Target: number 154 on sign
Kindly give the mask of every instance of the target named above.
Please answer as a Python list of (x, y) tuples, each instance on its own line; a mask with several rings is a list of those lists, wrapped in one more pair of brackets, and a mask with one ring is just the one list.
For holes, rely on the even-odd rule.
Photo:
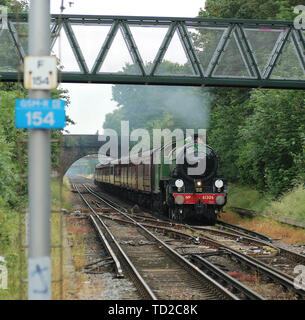
[(17, 128), (34, 129), (61, 129), (65, 127), (65, 101), (58, 99), (17, 99), (15, 103), (15, 124)]

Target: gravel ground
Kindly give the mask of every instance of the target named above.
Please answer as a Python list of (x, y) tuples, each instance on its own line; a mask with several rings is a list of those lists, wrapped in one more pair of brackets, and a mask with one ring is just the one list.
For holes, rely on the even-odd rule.
[(273, 245), (277, 246), (277, 247), (285, 249), (290, 250), (299, 254), (305, 255), (305, 245), (294, 245), (288, 244), (282, 241), (278, 240), (275, 240), (271, 243), (273, 243)]
[[(87, 217), (88, 213), (80, 214), (83, 203), (79, 196), (73, 192), (71, 198), (71, 203), (74, 209), (71, 213), (67, 214), (64, 219), (64, 299), (71, 300), (125, 300), (129, 299), (138, 300), (139, 297), (133, 284), (127, 279), (118, 279), (113, 271), (112, 265), (108, 264), (102, 266), (89, 268), (85, 270), (86, 265), (97, 261), (106, 262), (108, 257), (107, 253), (99, 242), (96, 234)], [(78, 251), (79, 239), (76, 241), (75, 235), (82, 240), (81, 247)], [(73, 232), (70, 231), (73, 227)], [(88, 271), (93, 273), (84, 272)]]

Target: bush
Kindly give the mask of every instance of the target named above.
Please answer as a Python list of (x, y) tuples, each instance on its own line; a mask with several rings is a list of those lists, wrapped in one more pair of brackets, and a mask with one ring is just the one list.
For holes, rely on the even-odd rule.
[[(17, 192), (18, 176), (16, 172), (17, 170), (15, 163), (12, 160), (13, 155), (12, 150), (12, 146), (4, 141), (3, 137), (0, 136), (0, 151), (1, 149), (0, 158), (0, 207), (4, 207), (13, 206), (18, 200)], [(0, 132), (1, 135), (1, 129)]]

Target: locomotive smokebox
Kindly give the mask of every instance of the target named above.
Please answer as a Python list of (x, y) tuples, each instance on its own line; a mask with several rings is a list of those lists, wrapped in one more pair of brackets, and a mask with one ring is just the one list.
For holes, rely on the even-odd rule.
[[(193, 182), (196, 180), (200, 180), (203, 182), (208, 182), (211, 178), (215, 176), (217, 171), (218, 165), (218, 157), (215, 151), (208, 145), (204, 145), (202, 152), (198, 153), (197, 154), (195, 150), (195, 155), (202, 163), (203, 158), (205, 163), (205, 168), (204, 172), (200, 175), (191, 175), (187, 173), (190, 168), (195, 168), (199, 165), (199, 162), (195, 163), (187, 160), (191, 157), (186, 156), (189, 151), (193, 152), (193, 144), (187, 145), (181, 150), (177, 156), (177, 163), (183, 163), (181, 164), (177, 164), (178, 174), (188, 181)], [(180, 160), (183, 156), (183, 161)]]

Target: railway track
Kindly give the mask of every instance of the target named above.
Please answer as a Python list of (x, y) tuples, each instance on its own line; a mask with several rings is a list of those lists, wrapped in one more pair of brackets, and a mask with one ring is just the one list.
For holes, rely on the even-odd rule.
[(229, 223), (218, 220), (217, 221), (217, 226), (222, 229), (226, 229), (232, 231), (241, 235), (246, 235), (271, 243), (272, 241), (273, 240), (269, 237), (260, 233), (235, 225), (229, 224)]
[[(152, 222), (156, 224), (174, 228), (178, 230), (182, 230), (191, 232), (196, 235), (198, 232), (208, 238), (216, 240), (222, 243), (223, 246), (230, 248), (239, 250), (247, 255), (254, 256), (258, 263), (264, 266), (272, 269), (293, 282), (295, 276), (294, 269), (297, 264), (305, 265), (305, 256), (287, 249), (273, 245), (273, 239), (267, 236), (245, 228), (220, 221), (218, 221), (216, 227), (194, 226), (176, 223), (172, 221), (153, 218), (145, 216), (135, 216), (134, 218), (144, 222)], [(244, 248), (240, 245), (245, 244)]]
[[(226, 223), (221, 224), (221, 229), (201, 226), (192, 226), (184, 224), (175, 223), (175, 222), (142, 215), (132, 215), (133, 218), (138, 221), (144, 223), (153, 223), (154, 225), (172, 228), (186, 232), (190, 232), (195, 235), (200, 234), (206, 238), (220, 242), (221, 246), (237, 250), (247, 255), (254, 256), (258, 263), (265, 267), (271, 268), (272, 269), (288, 279), (292, 282), (295, 276), (294, 271), (296, 264), (301, 264), (305, 265), (305, 256), (289, 250), (272, 245), (272, 239), (269, 237), (253, 231)], [(118, 205), (108, 199), (114, 206)], [(230, 231), (223, 230), (223, 227), (230, 230)]]
[[(240, 282), (231, 277), (225, 272), (214, 264), (208, 261), (209, 258), (217, 256), (223, 259), (231, 260), (243, 265), (246, 269), (250, 269), (255, 273), (263, 275), (263, 278), (281, 285), (286, 290), (290, 291), (293, 298), (304, 298), (304, 292), (294, 288), (292, 279), (285, 274), (280, 272), (252, 257), (245, 257), (229, 247), (211, 238), (201, 235), (199, 241), (199, 245), (209, 249), (202, 252), (192, 252), (193, 244), (191, 243), (198, 242), (198, 237), (187, 235), (185, 233), (186, 226), (145, 216), (136, 215), (131, 218), (127, 214), (125, 208), (120, 214), (120, 218), (117, 213), (123, 209), (112, 201), (106, 200), (90, 188), (86, 187), (86, 192), (100, 200), (91, 202), (100, 207), (99, 201), (106, 202), (110, 207), (112, 211), (107, 210), (96, 214), (110, 220), (128, 224), (135, 224), (138, 228), (141, 220), (141, 226), (145, 225), (144, 229), (148, 228), (157, 230), (158, 237), (162, 237), (161, 233), (163, 233), (164, 241), (168, 243), (171, 248), (187, 258), (212, 278), (231, 290), (241, 299), (263, 299), (261, 295), (256, 293)], [(121, 239), (125, 248), (134, 248), (135, 260), (137, 261), (141, 260), (139, 255), (139, 243), (146, 243), (144, 239), (138, 241)], [(174, 242), (172, 238), (181, 238), (190, 243), (186, 248)], [(225, 234), (236, 238), (236, 234), (225, 232), (221, 230), (214, 231), (219, 234)], [(260, 241), (256, 239), (243, 237), (240, 239), (245, 242), (254, 241)], [(180, 228), (180, 232), (172, 229)], [(155, 241), (152, 237), (149, 241)], [(198, 249), (198, 243), (194, 246)], [(135, 231), (126, 231), (130, 233)], [(263, 240), (261, 243), (266, 244)], [(192, 230), (194, 228), (188, 227)]]
[[(297, 264), (305, 265), (305, 256), (290, 250), (280, 247), (274, 245), (271, 238), (267, 236), (242, 227), (219, 221), (218, 220), (216, 228), (203, 227), (199, 226), (190, 226), (173, 222), (163, 218), (159, 219), (152, 216), (152, 217), (133, 215), (134, 219), (138, 219), (137, 221), (147, 222), (150, 221), (157, 224), (169, 227), (173, 227), (179, 230), (188, 230), (196, 235), (196, 230), (201, 233), (206, 237), (220, 241), (223, 245), (227, 244), (229, 248), (235, 249), (237, 247), (244, 253), (254, 255), (258, 262), (263, 262), (266, 267), (272, 268), (288, 278), (292, 282), (295, 276), (294, 269)], [(239, 244), (244, 244), (249, 247), (250, 244), (254, 249), (247, 252), (247, 247), (243, 249)], [(118, 203), (112, 202), (112, 205), (118, 207)], [(126, 212), (128, 210), (120, 208)], [(271, 254), (270, 249), (274, 252)], [(107, 201), (110, 201), (107, 197)]]
[[(121, 267), (121, 263), (119, 262), (119, 258), (124, 262), (125, 266), (128, 270), (130, 276), (137, 288), (142, 297), (142, 298), (150, 300), (158, 300), (152, 291), (147, 285), (145, 281), (138, 272), (119, 244), (116, 240), (113, 235), (109, 229), (90, 204), (82, 194), (79, 189), (77, 185), (73, 184), (73, 188), (79, 195), (87, 206), (92, 212), (89, 216), (93, 224), (99, 235), (106, 234), (101, 239), (104, 246), (111, 249), (111, 255), (113, 259), (116, 263), (116, 269), (118, 277), (124, 277), (123, 272)], [(111, 247), (110, 242), (113, 242)]]
[[(100, 227), (103, 229), (105, 236), (113, 251), (121, 262), (123, 260), (123, 268), (129, 275), (135, 284), (144, 299), (196, 299), (200, 300), (217, 299), (238, 299), (238, 297), (212, 279), (174, 250), (164, 241), (158, 237), (158, 233), (150, 231), (137, 221), (131, 218), (125, 213), (111, 204), (104, 201), (104, 205), (109, 207), (109, 213), (114, 211), (116, 214), (120, 214), (127, 223), (119, 224), (113, 219), (108, 219), (106, 224), (103, 220), (80, 191), (78, 187), (74, 187), (89, 208), (94, 219), (98, 219)], [(84, 191), (92, 196), (98, 197), (93, 190), (83, 185)]]

